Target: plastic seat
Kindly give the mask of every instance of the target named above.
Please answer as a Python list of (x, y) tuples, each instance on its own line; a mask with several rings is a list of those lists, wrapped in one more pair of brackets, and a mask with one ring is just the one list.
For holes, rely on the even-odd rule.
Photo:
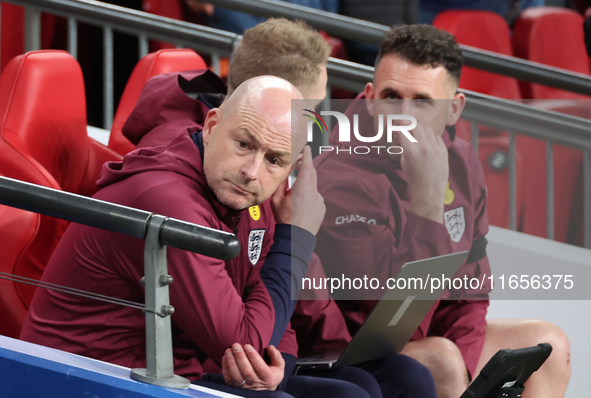
[(126, 121), (133, 110), (144, 86), (149, 79), (156, 75), (167, 73), (200, 69), (207, 68), (206, 64), (200, 56), (192, 50), (188, 49), (171, 49), (167, 50), (162, 50), (149, 54), (140, 60), (134, 69), (129, 79), (122, 96), (112, 125), (108, 147), (122, 156), (135, 149), (134, 145), (124, 137), (121, 130)]
[[(86, 130), (86, 109), (83, 76), (77, 61), (65, 51), (37, 51), (18, 56), (9, 63), (0, 78), (0, 173), (9, 177), (53, 188), (89, 196), (99, 190), (95, 183), (104, 162), (111, 160), (121, 160), (120, 156), (101, 144), (88, 137)], [(68, 224), (66, 221), (41, 215), (39, 229), (33, 241), (28, 248), (19, 258), (14, 268), (16, 274), (34, 279), (39, 279), (49, 258)], [(31, 286), (19, 284), (17, 290), (22, 300), (28, 305), (36, 288)]]
[[(494, 12), (467, 10), (454, 10), (439, 13), (433, 22), (433, 25), (454, 35), (458, 43), (509, 56), (513, 55), (509, 28), (504, 18)], [(521, 95), (517, 81), (513, 78), (464, 66), (460, 82), (460, 88), (507, 99), (521, 99)]]
[[(532, 7), (524, 10), (520, 15), (515, 24), (513, 38), (513, 46), (515, 55), (528, 60), (584, 74), (589, 74), (589, 59), (586, 53), (582, 26), (583, 22), (583, 17), (575, 11), (557, 7)], [(524, 99), (568, 99), (589, 98), (582, 95), (554, 88), (526, 82), (519, 82)]]
[[(0, 250), (0, 272), (14, 274), (16, 266), (33, 241), (38, 231), (40, 220), (39, 214), (26, 211), (6, 206), (0, 205), (0, 239), (2, 243)], [(15, 282), (0, 278), (0, 315), (3, 319), (0, 323), (0, 334), (18, 339), (20, 330), (28, 309), (27, 305), (19, 294), (18, 289), (21, 285)]]

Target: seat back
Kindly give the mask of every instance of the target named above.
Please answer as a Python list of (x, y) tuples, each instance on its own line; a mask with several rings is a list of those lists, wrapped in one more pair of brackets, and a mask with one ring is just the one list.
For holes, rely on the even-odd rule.
[[(92, 195), (98, 189), (95, 184), (101, 165), (107, 160), (119, 160), (121, 157), (88, 137), (86, 127), (85, 93), (82, 73), (76, 60), (65, 51), (36, 51), (18, 56), (9, 63), (0, 77), (0, 155), (0, 173), (10, 177), (53, 188), (80, 194)], [(34, 240), (14, 265), (16, 274), (38, 280), (69, 222), (41, 215), (39, 228)], [(21, 284), (16, 288), (22, 300), (28, 305), (34, 293), (35, 287)]]
[[(515, 24), (513, 39), (513, 47), (516, 56), (532, 61), (589, 75), (589, 59), (586, 53), (582, 26), (583, 22), (583, 17), (575, 11), (557, 7), (531, 7), (522, 11)], [(555, 88), (524, 82), (519, 82), (524, 99), (566, 99), (589, 98), (584, 96)]]
[[(495, 13), (487, 11), (465, 10), (455, 10), (440, 12), (433, 22), (433, 25), (454, 35), (458, 43), (509, 56), (513, 56), (509, 28), (504, 18)], [(463, 67), (460, 83), (461, 88), (506, 99), (521, 99), (518, 82), (513, 78), (468, 67)]]
[(129, 140), (123, 136), (122, 131), (123, 126), (136, 105), (144, 86), (150, 78), (156, 75), (180, 71), (184, 71), (207, 68), (207, 66), (201, 57), (192, 50), (188, 49), (168, 49), (151, 53), (141, 59), (134, 69), (129, 79), (122, 96), (112, 125), (108, 147), (122, 156), (136, 148)]
[[(0, 240), (2, 244), (0, 248), (0, 272), (11, 274), (15, 274), (15, 269), (21, 258), (26, 252), (37, 234), (40, 222), (40, 215), (38, 214), (6, 206), (0, 205)], [(18, 338), (23, 323), (28, 309), (28, 303), (25, 303), (18, 290), (22, 284), (4, 279), (0, 279), (0, 315), (3, 319), (0, 323), (0, 335)]]
[(51, 174), (61, 189), (71, 192), (77, 192), (85, 172), (88, 155), (88, 139), (86, 131), (86, 110), (84, 84), (81, 70), (76, 60), (65, 51), (35, 51), (16, 57), (7, 67), (0, 80), (0, 133), (5, 141), (34, 159)]

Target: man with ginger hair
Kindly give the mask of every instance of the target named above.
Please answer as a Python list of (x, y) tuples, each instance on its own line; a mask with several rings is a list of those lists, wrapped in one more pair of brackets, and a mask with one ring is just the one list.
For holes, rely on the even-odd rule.
[(228, 96), (232, 93), (233, 89), (246, 79), (264, 74), (282, 77), (295, 85), (306, 98), (320, 100), (325, 97), (327, 78), (326, 66), (330, 52), (330, 47), (321, 35), (302, 21), (291, 22), (283, 18), (272, 18), (246, 31), (243, 36), (241, 44), (236, 48), (232, 56), (229, 68), (228, 87)]

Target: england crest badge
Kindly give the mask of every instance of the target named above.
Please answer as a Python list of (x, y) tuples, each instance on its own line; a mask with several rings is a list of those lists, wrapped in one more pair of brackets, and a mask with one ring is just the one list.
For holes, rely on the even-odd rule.
[(265, 229), (256, 229), (250, 231), (248, 242), (248, 255), (249, 259), (253, 266), (255, 266), (259, 260), (262, 248), (263, 238), (266, 231)]
[(463, 206), (455, 209), (448, 211), (444, 213), (444, 219), (446, 227), (450, 235), (452, 241), (459, 242), (462, 237), (465, 230), (465, 220)]

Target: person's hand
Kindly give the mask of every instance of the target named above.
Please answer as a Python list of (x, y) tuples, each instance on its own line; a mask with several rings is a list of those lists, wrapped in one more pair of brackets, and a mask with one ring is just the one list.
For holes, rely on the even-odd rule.
[(318, 231), (323, 220), (326, 209), (323, 197), (318, 193), (317, 184), (317, 174), (312, 162), (311, 147), (305, 146), (303, 153), (303, 157), (296, 164), (296, 168), (299, 172), (298, 177), (296, 181), (291, 189), (287, 189), (288, 178), (281, 184), (272, 196), (271, 202), (276, 222), (294, 225), (304, 229), (315, 235)]
[(269, 346), (267, 350), (270, 360), (270, 364), (267, 364), (258, 352), (249, 344), (244, 345), (244, 349), (240, 344), (234, 343), (231, 348), (227, 349), (222, 359), (222, 373), (225, 383), (229, 386), (245, 389), (258, 390), (276, 390), (284, 376), (285, 362), (280, 352), (273, 345)]
[(435, 134), (431, 128), (418, 125), (413, 131), (413, 135), (418, 142), (413, 143), (403, 137), (400, 141), (400, 146), (404, 148), (401, 157), (401, 167), (407, 180), (410, 200), (410, 212), (443, 224), (444, 199), (449, 173), (448, 152), (442, 137)]
[(201, 13), (205, 14), (209, 16), (213, 16), (215, 10), (213, 5), (209, 3), (206, 3), (194, 0), (185, 0), (185, 1), (187, 5), (193, 12), (197, 13)]

